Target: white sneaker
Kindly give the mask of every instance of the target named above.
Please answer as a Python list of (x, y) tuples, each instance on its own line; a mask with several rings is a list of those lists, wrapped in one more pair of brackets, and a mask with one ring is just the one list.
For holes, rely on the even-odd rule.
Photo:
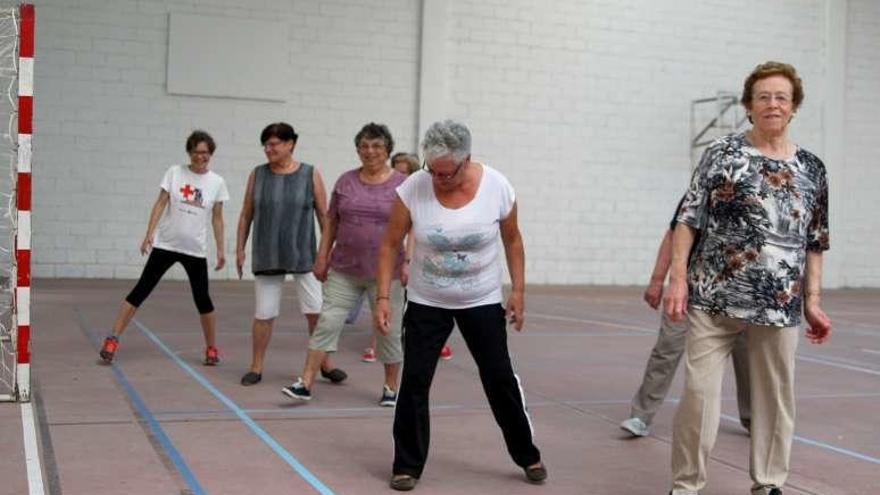
[(643, 437), (648, 435), (649, 431), (648, 427), (641, 419), (636, 417), (631, 418), (627, 419), (620, 424), (620, 428), (630, 433), (634, 436), (639, 437)]

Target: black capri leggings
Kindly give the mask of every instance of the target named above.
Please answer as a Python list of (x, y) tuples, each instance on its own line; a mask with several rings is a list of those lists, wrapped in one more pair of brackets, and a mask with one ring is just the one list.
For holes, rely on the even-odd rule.
[(205, 258), (197, 257), (153, 247), (139, 281), (125, 299), (129, 303), (135, 307), (139, 307), (152, 291), (165, 273), (174, 263), (179, 262), (186, 272), (189, 280), (194, 301), (200, 314), (207, 314), (213, 312), (214, 308), (208, 292), (208, 283), (207, 262)]

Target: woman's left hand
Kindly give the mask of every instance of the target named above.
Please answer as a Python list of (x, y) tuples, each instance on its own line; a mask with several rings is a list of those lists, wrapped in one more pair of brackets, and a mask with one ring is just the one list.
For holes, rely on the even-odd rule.
[(215, 271), (218, 271), (222, 269), (225, 265), (225, 256), (222, 254), (218, 254), (215, 269)]
[(410, 273), (410, 261), (404, 261), (401, 267), (400, 281), (402, 286), (406, 288)]
[(508, 298), (506, 309), (506, 316), (509, 323), (512, 324), (517, 331), (521, 331), (524, 323), (524, 297), (522, 292), (512, 292)]
[(384, 336), (388, 336), (390, 329), (391, 311), (390, 306), (390, 302), (388, 298), (378, 298), (373, 311), (375, 331)]

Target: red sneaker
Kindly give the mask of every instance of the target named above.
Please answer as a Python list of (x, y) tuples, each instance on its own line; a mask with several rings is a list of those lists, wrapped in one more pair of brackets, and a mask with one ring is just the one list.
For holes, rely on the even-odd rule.
[(370, 347), (364, 349), (362, 356), (362, 361), (367, 363), (371, 363), (376, 362), (377, 358), (376, 359), (376, 354), (374, 349)]
[(114, 336), (110, 336), (105, 339), (103, 343), (102, 348), (99, 353), (102, 360), (106, 363), (111, 363), (114, 357), (116, 351), (119, 345), (118, 338)]
[(442, 349), (440, 354), (440, 358), (444, 360), (448, 360), (452, 359), (453, 355), (453, 353), (451, 347), (447, 345), (444, 345)]
[(205, 366), (214, 366), (220, 362), (219, 355), (219, 351), (216, 347), (212, 346), (207, 346), (205, 353), (205, 358), (203, 362)]

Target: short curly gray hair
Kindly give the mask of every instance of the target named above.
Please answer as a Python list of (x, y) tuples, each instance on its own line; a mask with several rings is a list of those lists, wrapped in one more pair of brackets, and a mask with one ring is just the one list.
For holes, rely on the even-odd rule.
[(426, 161), (430, 161), (440, 156), (449, 155), (456, 161), (464, 160), (471, 152), (471, 135), (469, 130), (464, 124), (448, 119), (447, 120), (436, 122), (431, 125), (425, 133), (422, 145), (423, 155)]

